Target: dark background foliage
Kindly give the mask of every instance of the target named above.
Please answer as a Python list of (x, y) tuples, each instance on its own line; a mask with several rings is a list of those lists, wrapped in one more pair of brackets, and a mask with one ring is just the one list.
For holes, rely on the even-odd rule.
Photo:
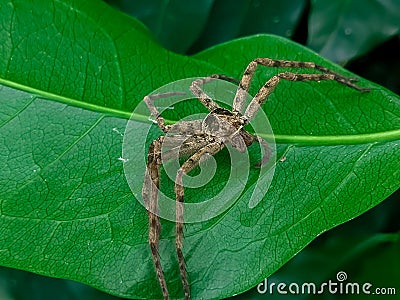
[[(327, 58), (344, 66), (355, 73), (390, 89), (400, 95), (400, 2), (395, 0), (341, 0), (333, 1), (279, 0), (239, 0), (235, 1), (213, 0), (192, 1), (176, 0), (106, 0), (109, 4), (141, 20), (149, 29), (156, 40), (165, 47), (175, 52), (190, 55), (212, 46), (238, 37), (261, 33), (271, 33), (286, 37), (309, 47)], [(393, 287), (400, 293), (400, 225), (398, 221), (400, 214), (400, 190), (385, 201), (365, 214), (322, 235), (313, 242), (270, 278), (269, 282), (312, 282), (319, 283), (335, 278), (337, 271), (345, 270), (351, 282), (371, 282), (374, 286)], [(44, 277), (12, 269), (0, 268), (0, 299), (104, 299), (111, 300), (116, 298), (75, 282)], [(273, 299), (285, 297), (277, 295), (260, 295), (253, 289), (233, 299)], [(320, 295), (318, 299), (337, 299), (332, 295)], [(359, 296), (353, 295), (350, 299), (364, 299)], [(301, 299), (314, 299), (311, 295)], [(398, 295), (389, 298), (395, 300)]]

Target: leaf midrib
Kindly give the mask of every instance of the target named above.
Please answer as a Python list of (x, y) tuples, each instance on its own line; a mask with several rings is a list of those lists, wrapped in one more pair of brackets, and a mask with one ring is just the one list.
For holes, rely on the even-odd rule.
[[(366, 144), (380, 142), (387, 142), (395, 140), (400, 140), (400, 129), (395, 130), (391, 130), (373, 133), (345, 135), (296, 135), (274, 134), (260, 134), (261, 137), (268, 141), (273, 141), (278, 144), (293, 144), (305, 146), (339, 145)], [(1, 78), (0, 79), (0, 83), (7, 86), (30, 93), (35, 94), (46, 99), (56, 101), (68, 105), (96, 112), (115, 117), (126, 119), (132, 119), (140, 122), (147, 123), (151, 122), (147, 116), (112, 108), (105, 107), (73, 99), (44, 91), (40, 90)], [(176, 121), (166, 120), (167, 123), (172, 124)]]

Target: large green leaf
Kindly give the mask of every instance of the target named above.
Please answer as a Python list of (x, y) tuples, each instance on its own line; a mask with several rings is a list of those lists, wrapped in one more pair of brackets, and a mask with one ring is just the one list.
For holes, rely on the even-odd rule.
[[(217, 72), (239, 77), (248, 62), (257, 56), (315, 61), (346, 74), (350, 74), (302, 47), (284, 39), (271, 36), (260, 36), (234, 41), (208, 50), (192, 58), (170, 53), (153, 42), (146, 29), (134, 20), (117, 12), (98, 1), (8, 1), (1, 2), (0, 11), (0, 112), (0, 183), (0, 264), (50, 276), (73, 279), (119, 296), (135, 298), (157, 298), (161, 296), (147, 243), (147, 213), (133, 196), (124, 177), (121, 155), (122, 133), (133, 108), (148, 93), (165, 83), (185, 77), (204, 76)], [(362, 79), (360, 85), (374, 88), (370, 93), (360, 93), (331, 82), (311, 83), (282, 83), (265, 107), (277, 136), (277, 156), (286, 158), (285, 162), (278, 162), (272, 186), (260, 204), (253, 209), (248, 208), (249, 193), (257, 179), (258, 171), (251, 168), (247, 189), (236, 203), (222, 215), (206, 222), (186, 225), (185, 252), (193, 299), (226, 297), (248, 289), (276, 270), (321, 233), (362, 213), (377, 204), (399, 187), (400, 102), (398, 96)], [(173, 223), (164, 222), (160, 252), (172, 298), (182, 297), (173, 240)], [(216, 177), (203, 189), (187, 191), (189, 201), (200, 201), (226, 183), (226, 176)], [(201, 105), (178, 106), (170, 119), (200, 111)], [(216, 156), (219, 173), (225, 174), (229, 167), (224, 157), (228, 152), (221, 152)], [(274, 71), (262, 69), (257, 76), (256, 86), (267, 79)], [(163, 175), (163, 187), (170, 188), (172, 183)], [(250, 149), (251, 159), (257, 160), (257, 151), (254, 147)]]

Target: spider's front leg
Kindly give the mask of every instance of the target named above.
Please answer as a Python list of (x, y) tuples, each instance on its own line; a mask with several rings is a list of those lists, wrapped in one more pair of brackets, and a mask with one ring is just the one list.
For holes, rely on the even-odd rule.
[[(258, 98), (259, 100), (263, 96), (265, 100), (275, 87), (279, 81), (279, 79), (283, 79), (295, 81), (302, 81), (311, 80), (315, 81), (324, 80), (334, 80), (349, 87), (353, 88), (359, 91), (367, 91), (370, 89), (363, 88), (353, 83), (358, 80), (355, 78), (349, 78), (328, 69), (313, 62), (292, 61), (284, 60), (278, 60), (267, 58), (257, 58), (250, 62), (244, 72), (235, 96), (233, 103), (233, 109), (238, 112), (242, 112), (245, 104), (245, 99), (250, 87), (251, 82), (258, 66), (261, 65), (266, 67), (285, 68), (313, 69), (322, 72), (322, 74), (297, 74), (299, 76), (295, 79), (289, 79), (289, 77), (293, 78), (293, 76), (286, 77), (282, 76), (278, 76), (277, 80), (270, 80), (262, 87), (270, 93), (262, 93)], [(286, 74), (296, 74), (289, 72), (287, 73), (281, 73), (277, 75)], [(263, 101), (259, 101), (261, 106)], [(307, 75), (316, 75), (309, 77)], [(305, 75), (302, 79), (301, 75)]]
[(348, 86), (357, 89), (358, 91), (365, 92), (370, 90), (367, 88), (362, 88), (353, 84), (352, 82), (352, 78), (347, 78), (332, 72), (328, 73), (318, 74), (299, 74), (291, 72), (283, 72), (285, 73), (280, 73), (274, 76), (265, 83), (260, 89), (254, 97), (247, 108), (242, 118), (246, 123), (253, 118), (259, 109), (267, 99), (268, 97), (274, 90), (278, 84), (282, 79), (284, 80), (296, 82), (299, 81), (303, 82), (304, 81), (335, 81)]
[(203, 157), (208, 158), (204, 155), (213, 155), (217, 153), (225, 147), (224, 143), (222, 141), (214, 139), (214, 140), (194, 154), (185, 162), (184, 162), (180, 168), (177, 172), (175, 183), (176, 205), (176, 251), (177, 253), (179, 266), (181, 279), (184, 291), (185, 299), (190, 299), (190, 292), (186, 269), (185, 262), (182, 250), (183, 246), (183, 234), (184, 212), (184, 192), (183, 181), (182, 179), (183, 175), (188, 173), (195, 168)]

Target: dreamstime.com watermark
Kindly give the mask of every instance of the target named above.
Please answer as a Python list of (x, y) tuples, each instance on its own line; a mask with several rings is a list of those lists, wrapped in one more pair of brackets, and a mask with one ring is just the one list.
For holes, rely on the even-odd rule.
[(257, 286), (258, 293), (263, 294), (299, 295), (313, 295), (322, 294), (345, 295), (396, 295), (396, 287), (374, 287), (370, 282), (360, 283), (347, 281), (347, 273), (341, 271), (336, 274), (336, 280), (329, 280), (320, 284), (316, 284), (311, 282), (299, 283), (294, 282), (290, 283), (278, 282), (280, 283), (273, 282), (269, 283), (267, 278)]

